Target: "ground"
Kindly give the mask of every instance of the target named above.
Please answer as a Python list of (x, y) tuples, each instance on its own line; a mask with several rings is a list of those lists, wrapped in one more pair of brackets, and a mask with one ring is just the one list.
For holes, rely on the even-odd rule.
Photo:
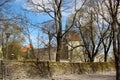
[[(50, 78), (45, 78), (37, 77), (37, 76), (32, 78), (26, 77), (25, 76), (25, 74), (21, 74), (24, 75), (24, 77), (20, 77), (15, 79), (15, 78), (14, 76), (14, 80), (115, 80), (115, 72), (105, 72), (107, 73), (103, 73), (97, 74), (99, 73), (95, 74), (83, 74), (77, 75), (79, 74), (74, 74), (64, 75), (66, 74), (60, 75), (56, 75)], [(18, 75), (17, 73), (16, 75)], [(10, 80), (9, 78), (8, 80)]]
[(111, 73), (103, 74), (85, 74), (77, 75), (79, 74), (74, 75), (76, 74), (66, 75), (60, 75), (55, 77), (54, 76), (55, 80), (115, 80), (115, 76), (113, 71), (113, 73), (109, 72)]

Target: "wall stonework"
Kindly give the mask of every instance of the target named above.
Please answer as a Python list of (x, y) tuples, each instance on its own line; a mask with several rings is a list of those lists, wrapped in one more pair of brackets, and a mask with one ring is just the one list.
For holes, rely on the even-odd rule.
[[(78, 75), (83, 74), (101, 73), (108, 72), (112, 72), (114, 71), (115, 73), (115, 67), (113, 62), (105, 63), (101, 62), (91, 63), (77, 63), (61, 62), (46, 62), (38, 61), (40, 62), (32, 61), (10, 61), (8, 65), (7, 64), (8, 70), (8, 72), (9, 76), (7, 76), (8, 80), (23, 80), (27, 78), (32, 78), (29, 80), (33, 80), (33, 78), (38, 77), (46, 77), (58, 75), (63, 75), (63, 74), (67, 75), (76, 74)], [(40, 78), (36, 79), (39, 80), (39, 79)]]

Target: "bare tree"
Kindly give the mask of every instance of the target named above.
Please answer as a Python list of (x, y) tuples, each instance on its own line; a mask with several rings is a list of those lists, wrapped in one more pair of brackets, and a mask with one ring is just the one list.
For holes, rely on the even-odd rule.
[[(95, 58), (99, 53), (100, 55), (101, 48), (101, 44), (103, 44), (105, 53), (105, 59), (107, 55), (111, 45), (112, 40), (111, 37), (110, 33), (108, 36), (107, 34), (111, 32), (110, 31), (109, 25), (106, 24), (108, 23), (101, 22), (101, 17), (99, 15), (99, 11), (98, 13), (97, 8), (98, 10), (96, 2), (92, 1), (89, 1), (91, 2), (87, 2), (89, 3), (85, 5), (87, 6), (84, 6), (77, 16), (76, 20), (75, 21), (75, 26), (79, 28), (81, 38), (84, 46), (83, 47), (85, 53), (88, 57), (90, 62), (93, 62)], [(107, 46), (105, 43), (106, 41), (104, 40), (110, 41)], [(107, 25), (102, 26), (100, 26), (104, 24), (105, 24)], [(92, 7), (91, 5), (92, 3)]]
[(52, 20), (48, 21), (43, 23), (42, 22), (43, 26), (41, 29), (43, 33), (47, 34), (48, 38), (48, 51), (49, 59), (51, 62), (51, 49), (52, 45), (51, 42), (56, 33), (55, 28), (55, 26), (54, 21), (50, 21)]
[[(24, 40), (24, 37), (22, 36), (22, 32), (20, 27), (16, 24), (14, 24), (11, 22), (5, 22), (1, 23), (1, 27), (0, 25), (1, 30), (0, 33), (1, 33), (0, 37), (1, 35), (0, 43), (1, 41), (3, 55), (2, 57), (5, 58), (6, 50), (6, 40), (7, 42), (9, 41), (5, 38), (7, 38), (6, 35), (7, 30), (10, 34), (9, 43), (11, 43), (14, 47), (14, 43), (15, 44), (19, 43), (20, 44), (19, 47), (21, 45)], [(11, 51), (12, 52), (10, 52), (9, 53), (8, 55), (14, 54), (12, 53), (10, 53), (13, 52), (16, 51), (12, 49)], [(15, 55), (16, 56), (17, 56), (16, 52), (15, 54), (14, 52)], [(9, 48), (8, 50), (9, 52), (10, 50)], [(17, 48), (16, 50), (18, 50)], [(9, 46), (9, 45), (8, 44), (8, 46)]]
[[(103, 0), (103, 1), (99, 3), (99, 10), (101, 10), (100, 14), (106, 22), (108, 22), (110, 25), (111, 30), (112, 34), (110, 35), (112, 35), (113, 43), (113, 49), (115, 61), (116, 69), (116, 80), (120, 80), (120, 75), (119, 77), (120, 73), (120, 30), (119, 32), (120, 28), (120, 21), (119, 20), (120, 16), (119, 18), (120, 13), (119, 15), (120, 11), (120, 7), (119, 9), (120, 5), (120, 0)], [(104, 8), (102, 7), (105, 6)]]
[[(7, 11), (8, 9), (4, 7), (6, 6), (10, 6), (6, 3), (9, 3), (13, 1), (16, 1), (14, 0), (4, 0), (0, 1), (0, 21), (7, 21), (15, 19), (15, 17), (10, 17), (12, 18), (8, 17), (10, 18), (5, 17), (5, 14), (3, 13), (6, 9)], [(3, 9), (5, 8), (5, 10), (2, 10)], [(10, 13), (10, 12), (9, 11), (9, 13)], [(12, 16), (12, 15), (11, 14), (11, 16)]]
[[(62, 31), (63, 31), (62, 27), (63, 29), (62, 22), (62, 15), (63, 17), (62, 13), (64, 10), (71, 9), (67, 7), (64, 7), (66, 4), (67, 6), (66, 1), (67, 0), (54, 0), (56, 1), (49, 0), (46, 2), (42, 0), (37, 2), (33, 0), (29, 0), (30, 4), (33, 5), (34, 9), (38, 11), (39, 12), (43, 12), (47, 14), (54, 20), (56, 28), (56, 32), (57, 36), (56, 34), (57, 44), (57, 50), (56, 57), (56, 61), (60, 61), (60, 55), (62, 48), (62, 39), (63, 37), (69, 30), (73, 25), (74, 21), (76, 17), (76, 15), (74, 15), (74, 19), (73, 19), (71, 27), (63, 33)], [(79, 13), (77, 12), (82, 8), (80, 8), (76, 10), (75, 13), (75, 14)], [(86, 0), (85, 1), (81, 1), (82, 3), (82, 7), (84, 5)], [(69, 0), (68, 2), (70, 2)]]
[(110, 28), (110, 26), (108, 26), (107, 32), (104, 34), (102, 34), (106, 37), (102, 42), (104, 53), (104, 62), (107, 62), (109, 50), (110, 50), (112, 43), (112, 39), (113, 41), (112, 37), (111, 33), (112, 35)]
[(4, 0), (0, 2), (0, 7), (9, 2), (11, 1), (9, 0)]
[[(89, 60), (90, 62), (94, 62), (95, 56), (98, 54), (99, 50), (102, 40), (102, 39), (98, 34), (97, 25), (94, 24), (95, 22), (94, 18), (95, 20), (95, 14), (91, 9), (88, 13), (86, 20), (87, 18), (88, 22), (87, 20), (86, 23), (83, 24), (81, 21), (81, 15), (80, 17), (81, 14), (79, 16), (79, 18), (76, 19), (76, 27), (78, 27), (80, 32), (81, 37), (84, 47), (83, 45), (83, 49), (86, 51), (84, 51), (86, 55), (88, 55)], [(85, 18), (83, 19), (85, 20)]]

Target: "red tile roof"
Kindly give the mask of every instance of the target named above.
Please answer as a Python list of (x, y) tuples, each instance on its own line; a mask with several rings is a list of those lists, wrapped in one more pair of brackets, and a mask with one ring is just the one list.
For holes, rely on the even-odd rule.
[(28, 44), (30, 45), (25, 46), (22, 48), (22, 52), (27, 53), (25, 52), (29, 52), (28, 51), (32, 46), (32, 44)]

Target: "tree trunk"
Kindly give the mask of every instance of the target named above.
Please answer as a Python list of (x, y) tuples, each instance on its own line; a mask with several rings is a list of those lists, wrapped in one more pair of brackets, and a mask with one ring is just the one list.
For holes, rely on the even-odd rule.
[[(62, 11), (61, 13), (62, 5), (62, 0), (55, 0), (55, 2), (56, 6), (54, 6), (54, 15), (55, 19), (54, 17), (56, 27), (57, 39), (57, 50), (56, 57), (56, 61), (60, 61), (60, 57), (62, 46)], [(57, 6), (57, 8), (55, 7)]]
[[(117, 30), (115, 22), (113, 22), (112, 27), (113, 32), (112, 30), (113, 34), (113, 48), (115, 61), (116, 75), (116, 80), (120, 80), (120, 66), (119, 55), (120, 57), (119, 52), (120, 54), (119, 49), (119, 39), (116, 38), (119, 38), (115, 35), (117, 35), (116, 30)], [(117, 43), (118, 40), (118, 45)], [(117, 46), (118, 46), (118, 47), (117, 48)]]
[(115, 60), (116, 74), (116, 80), (120, 80), (120, 63), (118, 57), (116, 57)]
[(104, 61), (105, 62), (107, 62), (107, 52), (105, 52)]
[(60, 56), (62, 48), (62, 39), (59, 37), (57, 37), (57, 50), (56, 57), (56, 61), (59, 62), (60, 60)]
[(94, 57), (93, 55), (90, 59), (90, 62), (94, 62)]
[(51, 61), (51, 49), (49, 45), (48, 56), (49, 54), (49, 61)]
[(4, 40), (3, 37), (4, 39), (3, 35), (3, 31), (2, 34), (2, 57), (4, 60), (5, 56), (5, 52), (6, 54), (5, 50), (6, 52), (4, 44)]
[(106, 43), (105, 45), (104, 41), (102, 42), (104, 47), (104, 62), (107, 62), (108, 54), (109, 50), (111, 46), (112, 40), (111, 34), (112, 35), (110, 32), (110, 36), (108, 46), (106, 48)]
[(51, 39), (49, 35), (49, 46), (48, 50), (49, 48), (48, 53), (49, 57), (49, 61), (51, 61)]
[(117, 47), (118, 51), (116, 57), (117, 57), (116, 60), (116, 80), (120, 80), (120, 25), (118, 25), (118, 29), (116, 30), (118, 30), (117, 37)]
[(94, 62), (94, 59), (92, 58), (91, 57), (90, 62)]

